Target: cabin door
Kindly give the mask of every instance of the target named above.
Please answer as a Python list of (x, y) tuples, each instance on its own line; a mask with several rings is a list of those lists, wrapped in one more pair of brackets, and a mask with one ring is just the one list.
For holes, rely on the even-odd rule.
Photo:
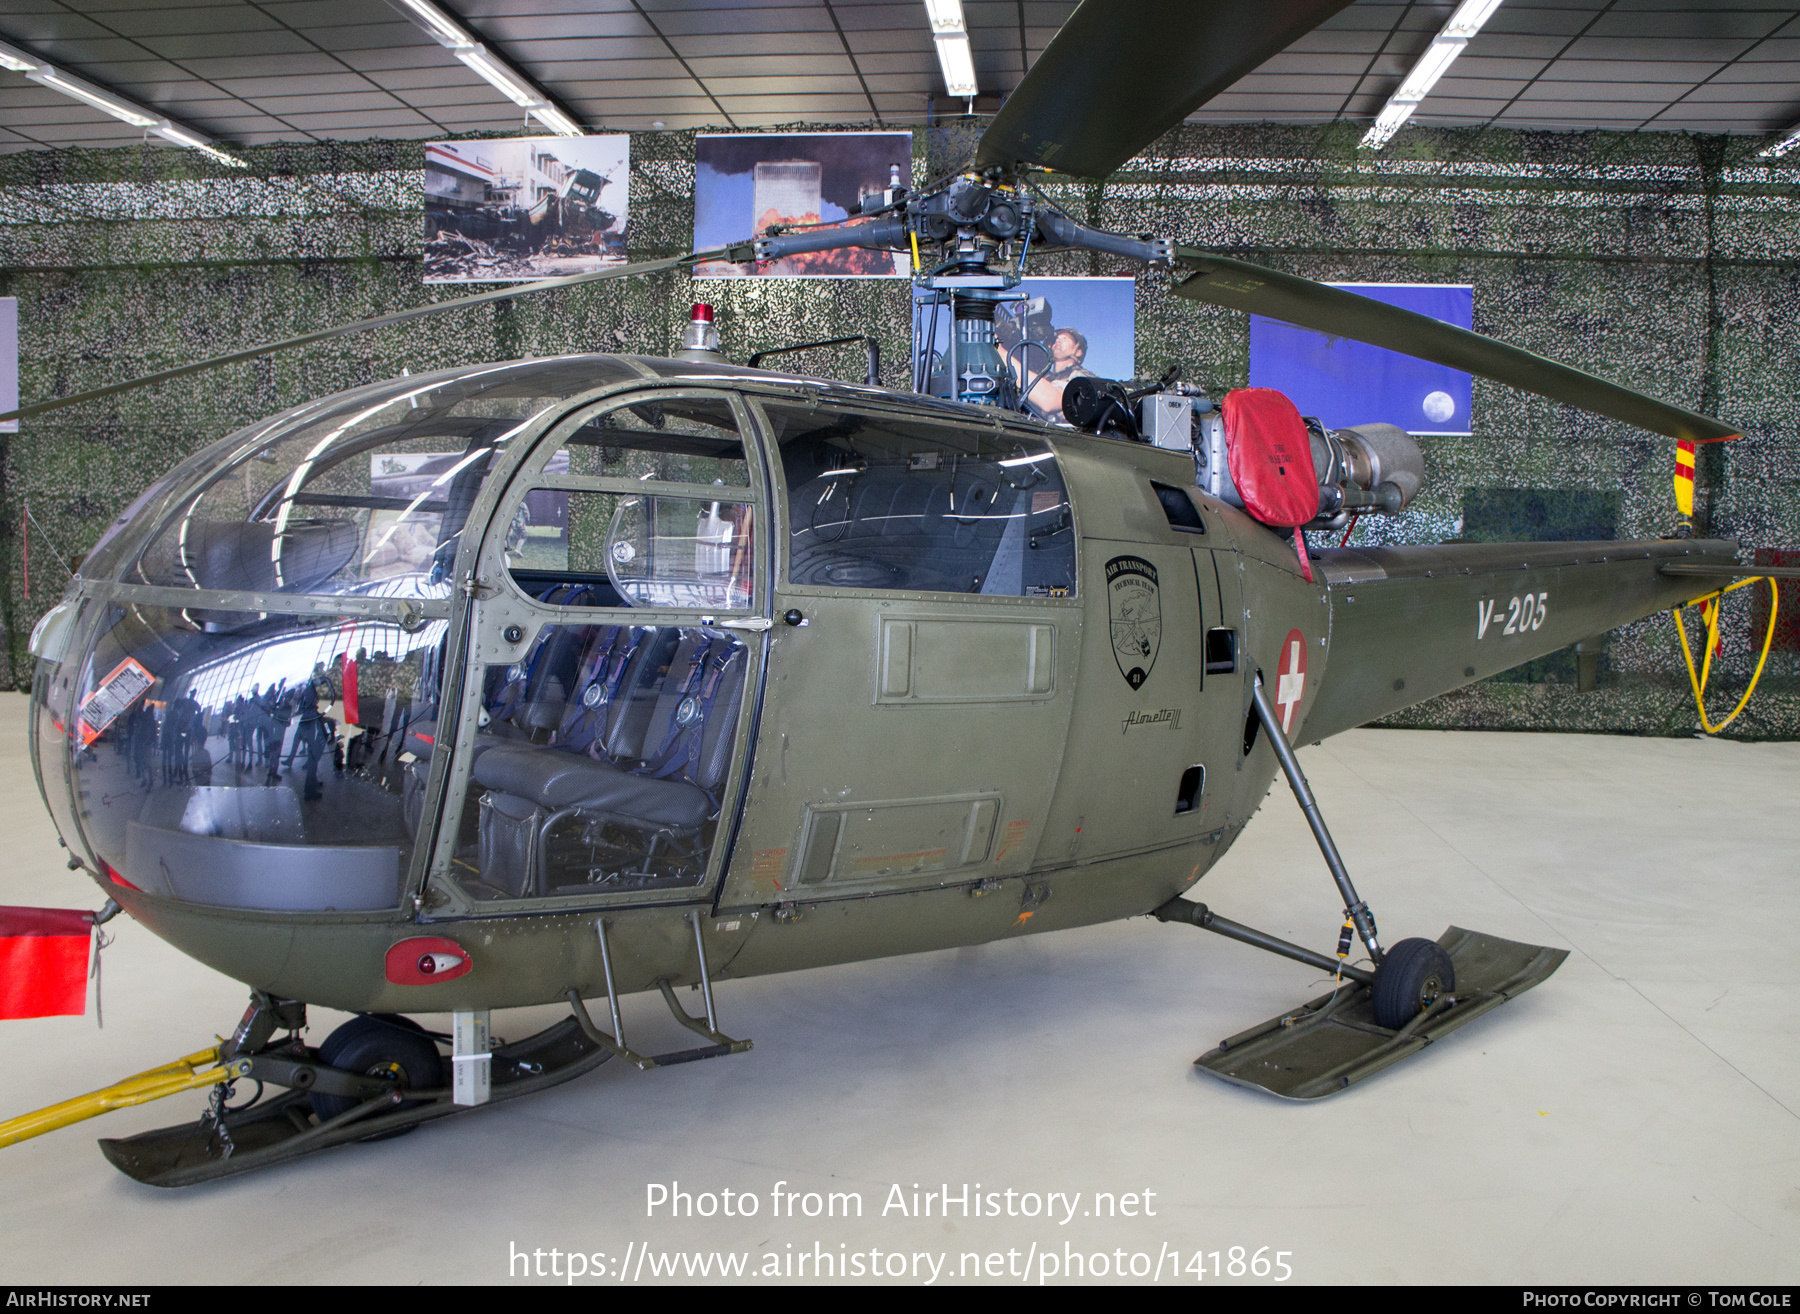
[(717, 878), (739, 806), (769, 621), (763, 480), (743, 401), (722, 392), (660, 389), (597, 402), (554, 424), (515, 473), (485, 527), (470, 618), (470, 668), (452, 731), (416, 748), (432, 764), (449, 755), (446, 814), (434, 853), (431, 892), (439, 907), (468, 910), (576, 908), (616, 902), (684, 902), (706, 896)]
[(727, 904), (830, 900), (982, 882), (1030, 869), (1054, 790), (1069, 720), (1081, 619), (1074, 593), (1074, 530), (1062, 477), (1047, 442), (990, 425), (974, 428), (871, 404), (812, 404), (767, 398), (757, 407), (774, 467), (778, 567), (766, 691), (748, 807), (723, 898)]

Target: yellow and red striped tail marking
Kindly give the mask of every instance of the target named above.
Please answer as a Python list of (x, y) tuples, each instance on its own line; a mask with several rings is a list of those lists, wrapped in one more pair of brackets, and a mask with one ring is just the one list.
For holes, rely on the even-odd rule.
[[(1696, 443), (1690, 440), (1677, 440), (1676, 461), (1673, 484), (1677, 508), (1683, 518), (1689, 520), (1693, 517)], [(1715, 631), (1710, 630), (1714, 610), (1718, 604), (1717, 598), (1700, 604), (1701, 623), (1709, 628), (1712, 651), (1716, 654), (1721, 642), (1721, 636)]]
[(1678, 440), (1673, 485), (1677, 509), (1683, 517), (1692, 518), (1694, 506), (1694, 488), (1696, 444), (1690, 440)]

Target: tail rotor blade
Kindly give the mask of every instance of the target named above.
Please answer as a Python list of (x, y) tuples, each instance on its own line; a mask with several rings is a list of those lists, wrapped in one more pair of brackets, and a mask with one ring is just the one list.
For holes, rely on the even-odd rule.
[(977, 150), (976, 165), (1037, 165), (1080, 176), (1104, 177), (1211, 98), (1349, 4), (1347, 0), (1084, 0), (1061, 28), (983, 134)]
[(1419, 314), (1306, 279), (1240, 261), (1185, 248), (1176, 249), (1175, 265), (1193, 272), (1173, 287), (1178, 296), (1280, 320), (1311, 330), (1372, 345), (1470, 373), (1673, 438), (1699, 442), (1721, 441), (1739, 437), (1738, 431), (1719, 421), (1669, 404), (1535, 354)]
[(0, 421), (30, 417), (284, 350), (354, 333), (393, 326), (426, 317), (564, 287), (658, 273), (708, 260), (751, 258), (747, 245), (618, 266), (590, 272), (530, 282), (482, 293), (432, 303), (261, 344), (113, 384), (18, 408), (0, 415)]

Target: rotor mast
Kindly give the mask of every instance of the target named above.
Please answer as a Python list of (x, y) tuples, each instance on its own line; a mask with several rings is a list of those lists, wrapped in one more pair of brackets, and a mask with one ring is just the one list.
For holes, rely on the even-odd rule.
[[(1150, 263), (1169, 264), (1174, 250), (1167, 239), (1105, 233), (1088, 227), (1030, 196), (1020, 185), (1022, 171), (1009, 165), (965, 170), (943, 184), (911, 194), (897, 184), (867, 201), (863, 220), (838, 227), (792, 230), (770, 229), (754, 241), (754, 259), (767, 262), (803, 253), (853, 247), (905, 252), (935, 251), (935, 264), (915, 263), (914, 283), (916, 303), (928, 308), (911, 382), (915, 391), (966, 403), (1018, 409), (1023, 391), (1021, 382), (1050, 369), (1050, 361), (1032, 362), (1025, 343), (1008, 355), (1001, 350), (994, 322), (1000, 305), (1026, 299), (1019, 287), (1028, 254), (1043, 249), (1089, 249)], [(948, 311), (949, 332), (945, 350), (936, 350), (939, 311)]]

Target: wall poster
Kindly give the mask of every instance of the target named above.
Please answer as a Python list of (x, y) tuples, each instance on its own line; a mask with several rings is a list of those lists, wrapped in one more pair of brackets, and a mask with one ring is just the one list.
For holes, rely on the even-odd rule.
[[(1368, 345), (1308, 330), (1274, 319), (1252, 315), (1250, 331), (1250, 386), (1276, 388), (1290, 396), (1303, 415), (1316, 416), (1330, 429), (1371, 422), (1386, 422), (1418, 435), (1467, 435), (1471, 433), (1472, 382), (1469, 374)], [(1467, 285), (1341, 283), (1334, 286), (1469, 330), (1472, 325), (1473, 288)]]
[[(17, 298), (0, 298), (0, 412), (15, 410), (19, 405)], [(0, 432), (15, 433), (19, 431), (19, 421), (14, 419), (0, 423)]]
[[(1053, 423), (1064, 423), (1060, 400), (1069, 380), (1081, 374), (1124, 380), (1135, 377), (1135, 279), (1131, 277), (1058, 277), (1025, 278), (1019, 286), (1026, 299), (1003, 303), (996, 311), (996, 336), (1000, 350), (1012, 366), (1018, 386), (1026, 390), (1029, 413)], [(935, 355), (947, 351), (950, 323), (949, 307), (939, 307), (933, 333), (931, 304), (914, 300), (914, 352), (930, 333)]]
[(624, 263), (629, 207), (629, 136), (618, 134), (572, 138), (561, 136), (427, 143), (425, 176), (425, 283), (522, 281), (589, 272)]
[[(841, 222), (852, 216), (863, 197), (881, 193), (893, 184), (911, 185), (913, 138), (910, 132), (763, 134), (701, 134), (695, 139), (695, 250), (706, 250), (745, 240), (774, 224), (795, 225)], [(850, 248), (795, 256), (764, 264), (703, 263), (694, 268), (696, 277), (904, 277), (910, 274), (909, 255)]]

